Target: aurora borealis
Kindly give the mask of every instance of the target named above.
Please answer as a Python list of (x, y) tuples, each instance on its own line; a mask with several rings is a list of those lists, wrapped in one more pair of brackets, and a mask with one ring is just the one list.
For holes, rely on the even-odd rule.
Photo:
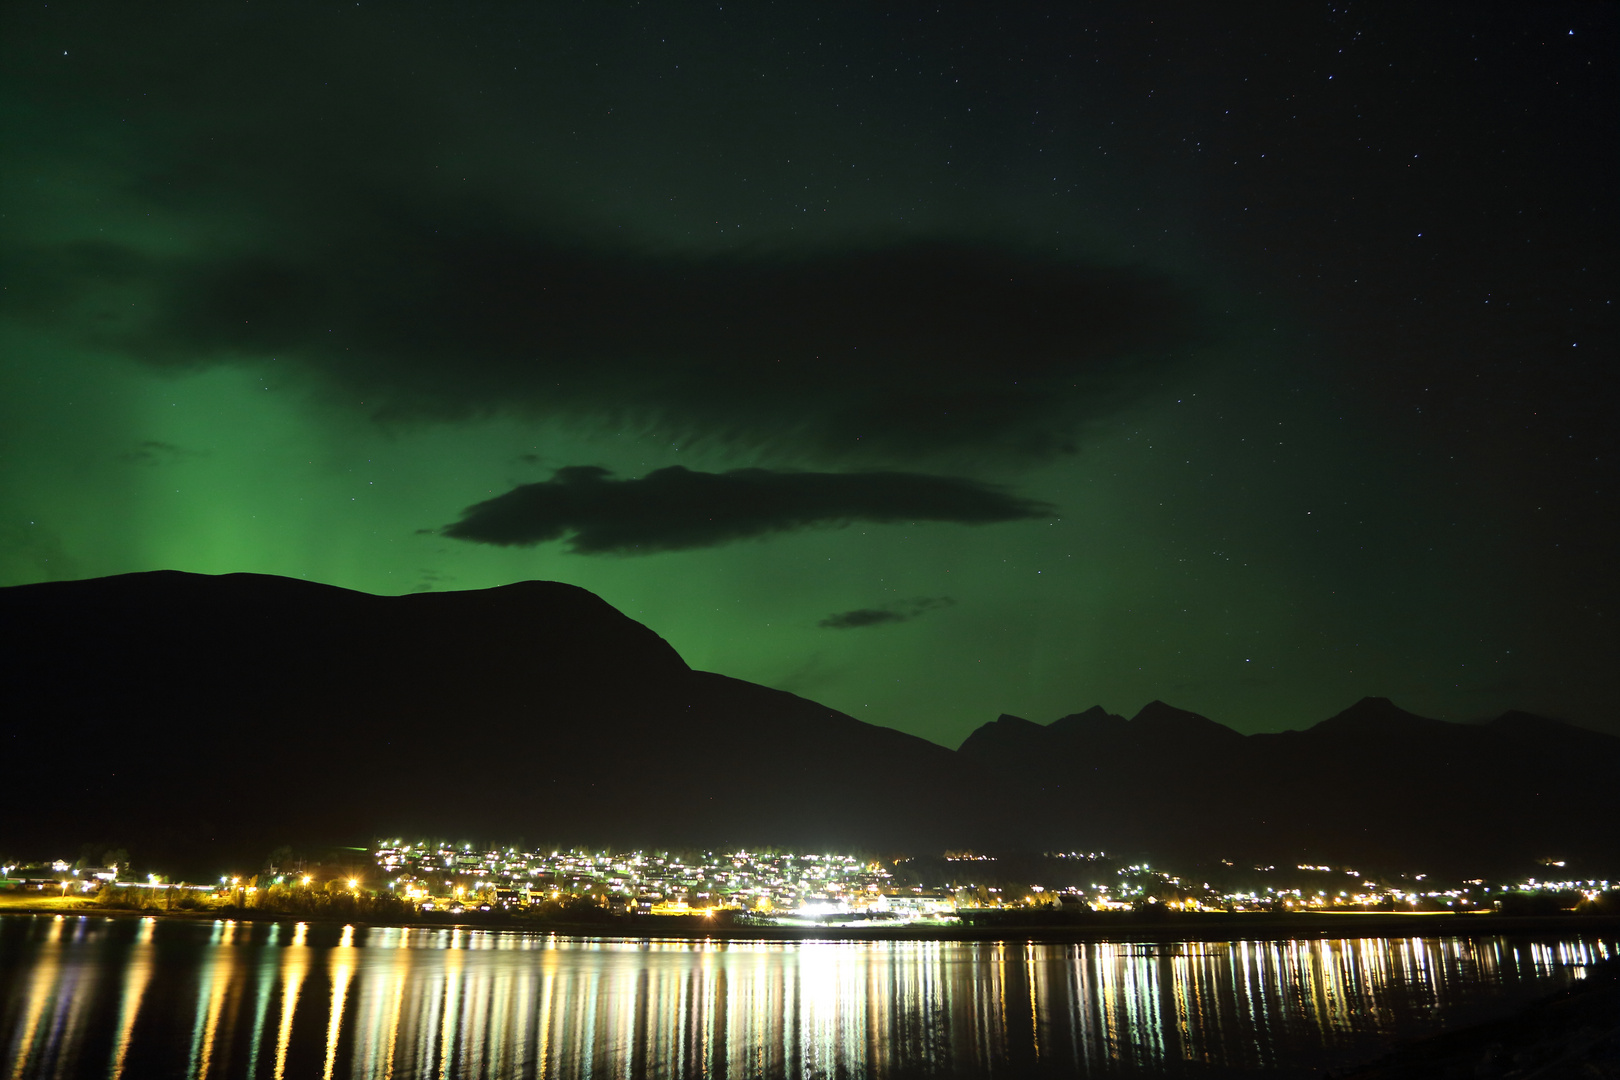
[(1247, 731), (1308, 725), (1371, 693), (1423, 714), (1465, 720), (1517, 707), (1617, 731), (1614, 538), (1616, 7), (1584, 4), (1521, 11), (1329, 5), (886, 9), (867, 5), (260, 4), (144, 6), (10, 4), (0, 25), (0, 585), (157, 569), (284, 574), (377, 593), (477, 588), (537, 577), (582, 585), (665, 636), (691, 665), (777, 687), (951, 745), (1002, 710), (1044, 721), (1097, 703), (1127, 715), (1157, 697)]

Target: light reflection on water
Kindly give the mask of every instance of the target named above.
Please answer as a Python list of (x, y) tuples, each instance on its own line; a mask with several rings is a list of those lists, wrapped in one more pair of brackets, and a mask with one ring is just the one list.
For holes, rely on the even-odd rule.
[(1616, 941), (1599, 938), (1408, 938), (1198, 943), (759, 942), (599, 940), (469, 929), (376, 928), (62, 917), (0, 917), (0, 1036), (6, 1077), (253, 1078), (906, 1076), (957, 1073), (1014, 1075), (1032, 1069), (1103, 1074), (1275, 1069), (1309, 1072), (1374, 1053), (1384, 1043), (1508, 994), (1545, 990), (1620, 952)]

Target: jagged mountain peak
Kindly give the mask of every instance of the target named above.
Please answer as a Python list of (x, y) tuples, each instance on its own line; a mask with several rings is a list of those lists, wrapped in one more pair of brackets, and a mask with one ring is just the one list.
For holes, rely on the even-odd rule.
[(1199, 714), (1173, 706), (1156, 699), (1142, 708), (1130, 721), (1132, 728), (1140, 735), (1207, 736), (1242, 738), (1236, 731)]
[(1401, 708), (1385, 697), (1366, 696), (1345, 710), (1309, 728), (1310, 732), (1325, 734), (1394, 734), (1437, 729), (1447, 726), (1447, 722), (1417, 715)]
[(1109, 712), (1100, 705), (1095, 705), (1081, 712), (1067, 715), (1047, 725), (1052, 730), (1074, 732), (1095, 730), (1115, 726), (1122, 726), (1127, 722), (1124, 717)]
[(969, 754), (980, 753), (998, 754), (1026, 744), (1044, 730), (1041, 725), (1011, 714), (1002, 713), (995, 720), (982, 725), (971, 733), (958, 749)]
[(1022, 717), (1006, 713), (1001, 713), (993, 723), (1006, 725), (1012, 727), (1024, 726), (1037, 727), (1035, 723)]

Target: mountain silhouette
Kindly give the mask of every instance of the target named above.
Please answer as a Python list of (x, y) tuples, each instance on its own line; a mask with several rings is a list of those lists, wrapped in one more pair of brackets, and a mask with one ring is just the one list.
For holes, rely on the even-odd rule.
[(667, 641), (582, 588), (535, 580), (486, 590), (384, 597), (278, 577), (158, 572), (0, 589), (0, 763), (0, 857), (45, 858), (102, 842), (129, 849), (141, 863), (191, 873), (258, 858), (279, 844), (364, 843), (378, 835), (593, 845), (939, 851), (950, 846), (1151, 852), (1196, 858), (1286, 859), (1485, 872), (1540, 856), (1620, 862), (1608, 793), (1620, 768), (1620, 739), (1518, 712), (1478, 725), (1430, 720), (1373, 697), (1304, 730), (1248, 735), (1156, 700), (1128, 719), (1094, 707), (1044, 725), (1006, 714), (974, 731), (956, 751), (768, 687), (689, 668)]
[(1506, 872), (1537, 858), (1574, 859), (1590, 867), (1620, 867), (1620, 837), (1613, 827), (1612, 778), (1620, 774), (1620, 738), (1515, 711), (1483, 724), (1453, 723), (1411, 714), (1381, 697), (1369, 697), (1304, 730), (1244, 735), (1204, 717), (1154, 701), (1128, 721), (1096, 708), (1043, 725), (1004, 717), (971, 733), (959, 752), (985, 770), (1003, 799), (1020, 799), (1030, 810), (1027, 843), (1085, 849), (1139, 849), (1191, 858), (1284, 859), (1477, 873)]
[(379, 834), (637, 845), (780, 844), (804, 848), (942, 845), (955, 836), (969, 790), (958, 755), (926, 740), (863, 722), (794, 695), (689, 668), (667, 642), (583, 589), (552, 582), (527, 582), (486, 590), (384, 597), (276, 577), (161, 572), (0, 589), (0, 646), (13, 673), (0, 688), (7, 780), (0, 792), (0, 853), (43, 854), (106, 838), (154, 861), (258, 856), (282, 843), (363, 842)]

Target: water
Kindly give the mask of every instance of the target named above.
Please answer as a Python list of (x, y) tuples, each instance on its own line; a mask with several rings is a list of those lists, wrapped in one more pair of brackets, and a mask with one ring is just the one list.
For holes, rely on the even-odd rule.
[(1596, 936), (1366, 939), (1200, 943), (736, 942), (572, 938), (507, 931), (379, 928), (62, 916), (0, 916), (0, 1078), (57, 1077), (159, 1078), (796, 1077), (1071, 1074), (1110, 1075), (1308, 1075), (1373, 1056), (1394, 1039), (1479, 1016), (1567, 983), (1592, 963), (1620, 954), (1620, 941)]

